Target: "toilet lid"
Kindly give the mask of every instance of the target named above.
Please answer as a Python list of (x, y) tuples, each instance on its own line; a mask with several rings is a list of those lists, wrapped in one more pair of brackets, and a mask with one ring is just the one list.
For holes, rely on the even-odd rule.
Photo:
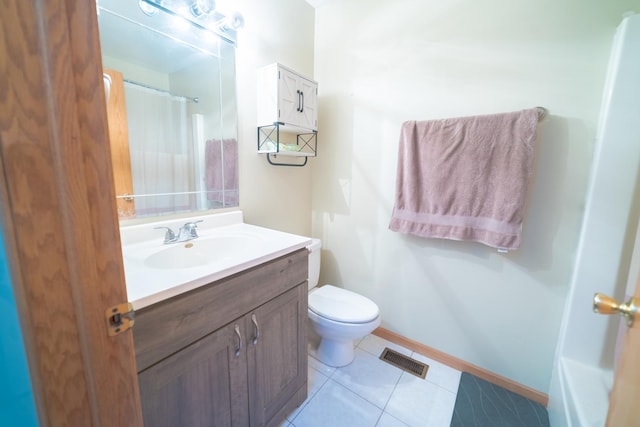
[(308, 302), (309, 308), (318, 315), (331, 320), (347, 323), (365, 323), (374, 320), (379, 314), (378, 306), (374, 302), (363, 296), (347, 290), (330, 285), (326, 285), (317, 289), (309, 294)]

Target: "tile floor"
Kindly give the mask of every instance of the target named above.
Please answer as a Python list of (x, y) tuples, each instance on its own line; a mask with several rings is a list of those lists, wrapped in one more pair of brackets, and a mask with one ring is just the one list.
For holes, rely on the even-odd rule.
[[(281, 427), (397, 427), (450, 427), (461, 372), (404, 348), (374, 335), (369, 335), (357, 343), (355, 361), (343, 368), (333, 368), (323, 364), (313, 357), (317, 347), (317, 337), (311, 336), (309, 347), (309, 362), (308, 397), (304, 403), (288, 417)], [(418, 378), (380, 360), (379, 356), (386, 346), (430, 365), (425, 379)]]

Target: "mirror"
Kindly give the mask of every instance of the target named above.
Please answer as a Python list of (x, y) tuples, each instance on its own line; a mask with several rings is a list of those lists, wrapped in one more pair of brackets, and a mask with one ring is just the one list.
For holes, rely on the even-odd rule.
[(235, 82), (235, 46), (212, 32), (157, 8), (152, 17), (142, 12), (137, 0), (100, 0), (98, 13), (103, 64), (105, 71), (105, 90), (108, 94), (108, 119), (119, 219), (127, 219), (238, 206), (238, 181), (237, 112)]

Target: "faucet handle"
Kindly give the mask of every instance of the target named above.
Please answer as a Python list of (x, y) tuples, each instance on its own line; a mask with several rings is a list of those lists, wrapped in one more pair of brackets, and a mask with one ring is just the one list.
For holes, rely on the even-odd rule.
[(185, 223), (182, 228), (188, 232), (191, 238), (198, 238), (198, 235), (196, 230), (197, 228), (197, 224), (202, 222), (205, 220), (196, 220), (198, 221), (189, 222)]
[(165, 229), (166, 231), (164, 239), (164, 243), (170, 243), (176, 241), (176, 236), (172, 229), (168, 227), (162, 226), (158, 226), (160, 227), (154, 227), (154, 229)]

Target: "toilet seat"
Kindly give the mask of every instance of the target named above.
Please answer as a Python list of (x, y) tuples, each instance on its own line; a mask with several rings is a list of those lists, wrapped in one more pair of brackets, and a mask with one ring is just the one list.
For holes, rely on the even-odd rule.
[(366, 297), (353, 292), (330, 285), (325, 285), (317, 289), (309, 294), (308, 303), (309, 309), (319, 316), (338, 322), (359, 324), (371, 322), (379, 316), (379, 310), (377, 305)]

